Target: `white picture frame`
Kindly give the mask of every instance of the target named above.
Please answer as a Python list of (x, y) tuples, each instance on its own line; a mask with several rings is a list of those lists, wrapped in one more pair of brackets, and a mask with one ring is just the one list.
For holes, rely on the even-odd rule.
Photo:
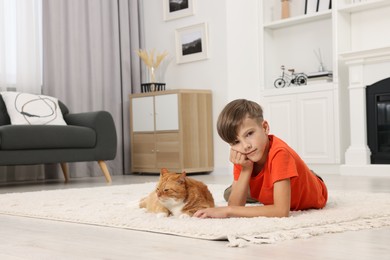
[(208, 47), (208, 29), (206, 23), (202, 23), (180, 28), (175, 30), (176, 52), (176, 60), (177, 64), (190, 62), (207, 59), (209, 54)]
[(184, 17), (194, 15), (194, 1), (196, 0), (163, 0), (163, 17), (164, 21), (167, 21)]
[(319, 0), (306, 0), (305, 3), (305, 14), (309, 14), (316, 13), (318, 9), (318, 1), (321, 1)]

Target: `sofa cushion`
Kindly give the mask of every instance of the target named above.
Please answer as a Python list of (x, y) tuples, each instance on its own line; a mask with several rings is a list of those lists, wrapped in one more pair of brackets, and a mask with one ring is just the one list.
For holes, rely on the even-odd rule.
[(6, 106), (8, 114), (13, 125), (67, 125), (63, 118), (62, 112), (60, 108), (58, 103), (58, 99), (49, 96), (41, 95), (36, 95), (28, 93), (16, 92), (1, 92), (2, 97)]
[(68, 126), (52, 125), (5, 125), (0, 127), (0, 150), (19, 150), (42, 149), (51, 149), (74, 148), (93, 148), (96, 144), (96, 133), (93, 129), (86, 127), (74, 126), (66, 125)]

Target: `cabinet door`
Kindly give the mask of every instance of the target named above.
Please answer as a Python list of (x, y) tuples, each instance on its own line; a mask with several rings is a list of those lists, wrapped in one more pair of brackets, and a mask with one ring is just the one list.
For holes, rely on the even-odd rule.
[(163, 132), (165, 133), (156, 133), (156, 166), (158, 169), (163, 168), (167, 168), (171, 170), (179, 169), (181, 168), (180, 151), (180, 138), (178, 132), (169, 133)]
[(287, 143), (294, 149), (298, 148), (297, 147), (297, 132), (296, 119), (295, 96), (277, 96), (277, 97), (264, 98), (264, 119), (268, 121), (270, 126), (270, 133), (275, 135), (280, 138)]
[(132, 112), (131, 116), (132, 116), (133, 131), (135, 132), (146, 131), (150, 131), (150, 132), (154, 131), (154, 110), (153, 97), (141, 97), (137, 98), (133, 98), (132, 101)]
[(178, 98), (178, 94), (169, 94), (167, 95), (159, 95), (155, 96), (155, 101), (156, 131), (173, 130), (179, 130), (179, 121)]
[(298, 109), (297, 113), (298, 117), (297, 123), (298, 127), (299, 153), (307, 163), (335, 163), (335, 151), (334, 149), (335, 145), (334, 120), (333, 91), (328, 91), (326, 92), (316, 92), (297, 95), (297, 104)]

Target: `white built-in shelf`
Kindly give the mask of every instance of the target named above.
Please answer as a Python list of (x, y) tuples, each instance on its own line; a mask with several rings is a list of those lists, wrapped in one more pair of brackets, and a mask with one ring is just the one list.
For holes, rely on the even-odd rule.
[(333, 82), (323, 83), (310, 83), (309, 81), (308, 85), (298, 86), (293, 86), (281, 88), (265, 89), (263, 93), (264, 97), (278, 96), (294, 94), (306, 93), (317, 92), (332, 90), (336, 87), (334, 83)]
[(388, 0), (371, 0), (369, 1), (356, 3), (352, 3), (344, 5), (338, 9), (340, 12), (347, 13), (353, 13), (370, 10), (371, 9), (376, 9), (381, 7), (390, 6), (390, 1)]
[(314, 21), (329, 19), (331, 18), (332, 11), (331, 10), (327, 10), (321, 12), (310, 14), (292, 17), (290, 18), (274, 21), (266, 24), (264, 24), (264, 28), (267, 29), (277, 29), (284, 28), (300, 24), (313, 22)]

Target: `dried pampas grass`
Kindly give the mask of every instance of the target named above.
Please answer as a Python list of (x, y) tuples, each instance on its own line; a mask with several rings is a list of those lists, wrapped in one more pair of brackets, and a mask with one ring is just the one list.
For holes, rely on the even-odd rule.
[(146, 50), (139, 49), (137, 52), (138, 55), (148, 68), (150, 69), (152, 68), (157, 69), (166, 56), (168, 56), (168, 52), (166, 51), (163, 52), (158, 54), (155, 57), (155, 49), (153, 49), (149, 52)]

